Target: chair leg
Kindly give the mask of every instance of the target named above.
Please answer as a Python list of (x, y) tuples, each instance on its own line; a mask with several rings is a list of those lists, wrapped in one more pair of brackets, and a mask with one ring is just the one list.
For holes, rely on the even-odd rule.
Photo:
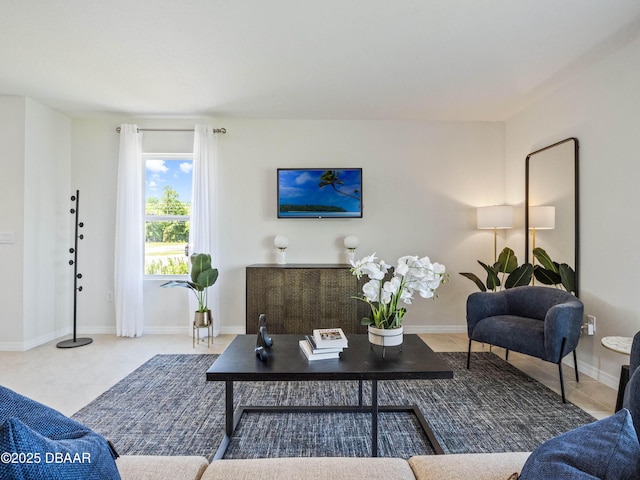
[(563, 378), (562, 361), (560, 361), (559, 363), (558, 361), (559, 373), (560, 385), (561, 389), (562, 403), (566, 403), (565, 391)]
[(471, 368), (470, 367), (471, 349), (471, 345), (472, 341), (473, 340), (469, 339), (468, 349), (467, 364), (467, 369)]
[(505, 361), (508, 361), (509, 351), (509, 349), (506, 349), (505, 357)]
[[(561, 391), (562, 398), (562, 402), (566, 404), (565, 390), (564, 383), (562, 366), (562, 362), (564, 355), (564, 351), (566, 343), (566, 337), (562, 339), (560, 351), (560, 356), (557, 363), (559, 368), (559, 375)], [(574, 352), (575, 355), (575, 349)]]
[(579, 382), (579, 374), (578, 372), (577, 357), (575, 348), (573, 352), (574, 364), (575, 372), (576, 382)]

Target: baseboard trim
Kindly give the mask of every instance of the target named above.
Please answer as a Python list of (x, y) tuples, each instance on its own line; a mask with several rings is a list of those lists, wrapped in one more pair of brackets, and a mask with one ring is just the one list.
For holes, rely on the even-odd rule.
[[(578, 367), (579, 373), (583, 373), (588, 376), (617, 391), (619, 384), (619, 377), (604, 372), (583, 361), (578, 360)], [(567, 355), (562, 362), (572, 367), (573, 367), (573, 360), (572, 355)]]
[(79, 335), (104, 334), (111, 334), (115, 335), (116, 332), (115, 327), (99, 326), (83, 326), (78, 328), (77, 334)]
[(67, 327), (23, 342), (0, 342), (0, 351), (10, 351), (23, 352), (45, 344), (70, 334), (71, 332), (71, 327)]
[[(143, 326), (143, 334), (162, 335), (184, 335), (191, 336), (191, 327), (187, 326)], [(102, 334), (111, 335), (116, 335), (116, 327), (96, 326), (84, 326), (84, 327), (78, 329), (80, 330), (79, 334), (86, 335), (98, 335)]]
[(444, 326), (422, 325), (404, 325), (404, 333), (413, 334), (434, 334), (457, 333), (467, 333), (467, 326), (454, 326), (450, 325)]
[(18, 352), (25, 351), (24, 344), (23, 342), (0, 342), (0, 351), (11, 352)]
[[(192, 332), (192, 326), (144, 326), (143, 334), (166, 335), (184, 335), (191, 336)], [(84, 326), (79, 328), (79, 334), (85, 335), (98, 334), (116, 335), (116, 331), (115, 327), (99, 326)], [(221, 328), (220, 334), (228, 334), (239, 335), (245, 333), (245, 327), (238, 326), (226, 327)], [(67, 335), (71, 332), (68, 332), (61, 336)]]
[(187, 326), (145, 326), (143, 330), (143, 334), (173, 335), (184, 335), (191, 336), (191, 327)]
[(220, 334), (237, 335), (241, 335), (246, 334), (246, 327), (236, 326), (238, 327), (223, 327), (222, 326)]

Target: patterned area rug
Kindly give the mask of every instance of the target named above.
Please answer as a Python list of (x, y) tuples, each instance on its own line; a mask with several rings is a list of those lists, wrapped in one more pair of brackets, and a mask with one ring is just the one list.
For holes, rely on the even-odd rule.
[[(418, 404), (446, 453), (471, 453), (531, 450), (549, 438), (596, 419), (572, 404), (562, 404), (560, 396), (491, 353), (473, 353), (471, 370), (466, 370), (466, 353), (440, 353), (454, 370), (454, 380), (379, 381), (379, 404)], [(213, 456), (223, 436), (224, 420), (224, 383), (206, 381), (205, 373), (218, 355), (157, 355), (73, 416), (113, 441), (120, 454)], [(370, 456), (371, 417), (365, 413), (248, 413), (243, 416), (224, 458), (249, 458), (299, 456)], [(235, 404), (271, 405), (306, 405), (357, 404), (357, 382), (331, 382), (239, 382), (234, 385)], [(379, 417), (379, 455), (405, 458), (432, 452), (413, 413), (380, 412)], [(370, 400), (370, 388), (365, 381), (364, 398)]]

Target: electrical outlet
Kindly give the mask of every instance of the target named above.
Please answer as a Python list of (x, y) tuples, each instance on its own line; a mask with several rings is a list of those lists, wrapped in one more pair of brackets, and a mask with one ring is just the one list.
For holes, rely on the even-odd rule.
[(106, 294), (106, 301), (109, 302), (113, 302), (114, 300), (114, 295), (113, 291), (107, 291)]
[(15, 243), (15, 232), (11, 231), (4, 231), (0, 232), (0, 243), (3, 244), (11, 244)]
[(587, 331), (588, 335), (594, 335), (596, 331), (596, 317), (593, 315), (587, 315)]

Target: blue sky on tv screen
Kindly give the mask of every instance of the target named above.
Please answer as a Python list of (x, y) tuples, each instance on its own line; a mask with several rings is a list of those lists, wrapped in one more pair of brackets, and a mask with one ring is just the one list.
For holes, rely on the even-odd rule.
[(325, 205), (341, 208), (348, 212), (360, 212), (361, 200), (361, 170), (335, 170), (339, 181), (321, 187), (321, 176), (327, 170), (309, 170), (279, 170), (279, 205), (287, 204), (298, 205)]

